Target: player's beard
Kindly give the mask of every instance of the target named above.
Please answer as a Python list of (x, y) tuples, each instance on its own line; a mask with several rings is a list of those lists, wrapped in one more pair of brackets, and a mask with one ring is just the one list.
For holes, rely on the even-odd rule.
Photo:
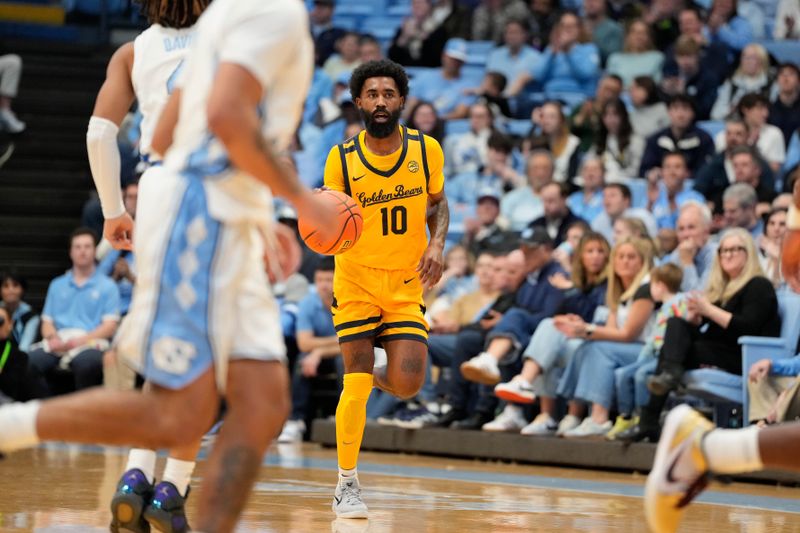
[(380, 110), (389, 114), (388, 119), (384, 122), (377, 122), (371, 113), (359, 108), (359, 112), (365, 125), (365, 129), (370, 136), (377, 138), (386, 138), (396, 131), (399, 123), (401, 112), (401, 108), (391, 113), (387, 110)]

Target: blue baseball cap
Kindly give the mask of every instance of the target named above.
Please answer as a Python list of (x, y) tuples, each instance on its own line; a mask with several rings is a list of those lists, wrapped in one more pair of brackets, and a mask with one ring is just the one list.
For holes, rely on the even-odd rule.
[(445, 45), (444, 54), (454, 59), (466, 62), (468, 57), (468, 48), (467, 41), (461, 38), (450, 38)]

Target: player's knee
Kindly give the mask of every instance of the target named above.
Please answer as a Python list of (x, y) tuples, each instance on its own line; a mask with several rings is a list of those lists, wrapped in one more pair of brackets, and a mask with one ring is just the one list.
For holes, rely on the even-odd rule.
[(162, 446), (171, 448), (189, 445), (199, 440), (210, 428), (216, 418), (217, 413), (216, 402), (201, 401), (197, 402), (187, 401), (183, 402), (172, 402), (182, 404), (161, 410), (160, 414), (156, 419), (158, 438), (163, 440)]
[(406, 400), (412, 398), (417, 395), (423, 384), (423, 379), (403, 379), (393, 387), (394, 394), (401, 399)]

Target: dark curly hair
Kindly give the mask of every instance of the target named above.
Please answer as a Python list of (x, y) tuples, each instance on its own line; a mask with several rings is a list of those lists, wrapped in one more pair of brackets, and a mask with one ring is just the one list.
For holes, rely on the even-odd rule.
[(384, 59), (385, 60), (370, 61), (361, 65), (354, 70), (351, 76), (349, 86), (352, 99), (360, 98), (363, 86), (367, 79), (378, 77), (389, 77), (393, 79), (396, 84), (401, 97), (405, 98), (408, 94), (408, 77), (403, 67), (392, 61)]
[(188, 28), (194, 25), (199, 17), (212, 0), (135, 0), (140, 6), (141, 14), (147, 18), (150, 24), (158, 24), (165, 27), (180, 29), (184, 28)]

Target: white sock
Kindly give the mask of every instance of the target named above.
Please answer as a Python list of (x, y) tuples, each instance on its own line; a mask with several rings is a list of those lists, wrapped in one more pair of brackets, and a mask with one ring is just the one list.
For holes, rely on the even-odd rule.
[(345, 469), (339, 468), (339, 477), (348, 479), (353, 477), (357, 477), (357, 469)]
[(162, 481), (173, 483), (183, 497), (186, 495), (196, 463), (193, 461), (184, 461), (168, 457), (162, 478)]
[(156, 452), (153, 450), (134, 448), (130, 450), (127, 464), (125, 470), (128, 471), (134, 469), (138, 469), (142, 471), (151, 485), (154, 481), (154, 475), (156, 460)]
[(754, 426), (743, 429), (716, 429), (707, 434), (701, 444), (710, 470), (715, 473), (724, 474), (731, 474), (756, 471), (763, 469), (763, 464), (761, 460), (758, 441), (759, 428)]
[(24, 403), (12, 403), (0, 407), (0, 451), (10, 452), (35, 446), (40, 442), (36, 429), (36, 422), (40, 406), (40, 402), (36, 400)]

